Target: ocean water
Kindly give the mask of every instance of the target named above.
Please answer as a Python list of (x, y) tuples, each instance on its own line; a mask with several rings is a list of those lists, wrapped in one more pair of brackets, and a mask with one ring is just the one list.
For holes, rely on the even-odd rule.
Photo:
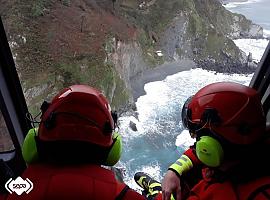
[[(139, 97), (136, 103), (138, 116), (138, 119), (131, 116), (127, 116), (119, 118), (120, 127), (119, 131), (123, 139), (123, 151), (121, 161), (116, 165), (124, 170), (124, 181), (131, 187), (139, 191), (139, 188), (133, 180), (134, 174), (138, 171), (143, 171), (149, 174), (156, 179), (161, 181), (169, 166), (172, 163), (194, 142), (190, 137), (188, 131), (183, 129), (181, 118), (181, 109), (186, 99), (195, 93), (204, 86), (210, 83), (221, 81), (230, 81), (248, 85), (253, 75), (254, 74), (246, 75), (232, 74), (232, 75), (217, 73), (200, 69), (191, 69), (193, 70), (183, 71), (171, 76), (167, 76), (165, 80), (148, 83), (144, 86), (147, 95)], [(251, 51), (253, 55), (256, 55), (256, 59), (259, 61), (268, 42), (267, 40), (261, 43), (256, 40), (251, 40), (248, 46), (245, 41), (234, 41), (243, 51), (247, 52)], [(245, 3), (226, 5), (231, 9), (240, 10), (247, 5), (256, 5), (261, 1), (250, 1)], [(138, 131), (132, 131), (129, 127), (130, 120), (136, 124)], [(249, 47), (253, 45), (258, 46), (258, 48)]]
[[(255, 23), (262, 26), (263, 28), (264, 37), (269, 38), (270, 38), (270, 13), (269, 15), (270, 1), (268, 0), (249, 0), (245, 2), (238, 2), (230, 3), (224, 6), (224, 7), (232, 12), (242, 14), (244, 15)], [(257, 40), (251, 39), (236, 39), (238, 40), (234, 40), (235, 44), (243, 51), (248, 55), (250, 51), (251, 53), (252, 51), (252, 56), (254, 61), (258, 63), (260, 60), (269, 41), (268, 39), (261, 39)]]
[(249, 0), (246, 2), (240, 2), (230, 3), (224, 6), (226, 8), (232, 12), (239, 13), (244, 15), (249, 19), (250, 19), (255, 23), (260, 25), (266, 30), (265, 33), (266, 34), (268, 33), (269, 35), (270, 27), (270, 20), (269, 15), (270, 1), (268, 0)]
[[(198, 69), (193, 69), (188, 71), (184, 71), (168, 77), (165, 80), (148, 83), (145, 86), (146, 95), (139, 97), (136, 103), (138, 115), (138, 119), (131, 117), (122, 117), (119, 119), (120, 127), (120, 132), (123, 138), (123, 154), (118, 166), (125, 169), (125, 181), (133, 188), (138, 189), (133, 179), (134, 172), (143, 171), (151, 175), (158, 180), (161, 180), (169, 165), (175, 161), (178, 156), (194, 142), (190, 137), (188, 131), (183, 130), (181, 118), (181, 109), (186, 99), (207, 84), (220, 81), (229, 81), (236, 82), (248, 85), (253, 75), (241, 75), (235, 74), (229, 75)], [(129, 127), (130, 120), (136, 123), (138, 131), (132, 131)]]
[(234, 42), (241, 50), (245, 52), (246, 55), (248, 55), (251, 51), (252, 55), (252, 59), (257, 63), (259, 63), (264, 52), (269, 42), (269, 40), (267, 39), (257, 39), (259, 40), (251, 39), (236, 39), (238, 40), (234, 40)]

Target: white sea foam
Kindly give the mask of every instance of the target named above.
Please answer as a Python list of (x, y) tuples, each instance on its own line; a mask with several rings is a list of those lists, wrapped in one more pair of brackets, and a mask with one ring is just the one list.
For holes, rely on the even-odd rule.
[[(120, 166), (126, 169), (124, 180), (130, 187), (140, 191), (140, 189), (133, 179), (135, 172), (142, 171), (154, 176), (156, 180), (161, 180), (166, 170), (170, 163), (174, 162), (176, 158), (179, 154), (177, 150), (181, 152), (189, 147), (195, 141), (190, 138), (188, 131), (184, 130), (181, 124), (181, 108), (184, 102), (187, 98), (195, 93), (204, 86), (210, 83), (222, 81), (228, 81), (237, 82), (248, 86), (253, 74), (245, 75), (234, 74), (230, 75), (199, 69), (193, 69), (188, 71), (183, 71), (168, 77), (162, 81), (152, 82), (145, 85), (146, 95), (139, 97), (136, 103), (138, 115), (138, 120), (133, 117), (120, 117), (120, 131), (123, 137), (123, 155), (121, 159)], [(250, 44), (254, 47), (244, 52), (251, 51), (255, 59), (259, 60), (263, 52), (261, 49), (265, 48), (267, 42), (264, 40), (260, 41), (252, 40)], [(136, 124), (138, 131), (132, 131), (129, 126), (130, 120)], [(243, 47), (248, 41), (236, 41), (237, 45)], [(244, 2), (239, 5), (259, 2), (253, 1)], [(263, 34), (267, 35), (270, 31), (266, 30)], [(239, 6), (238, 4), (233, 4)]]
[[(121, 128), (119, 129), (119, 133), (120, 133), (123, 139), (128, 140), (143, 134), (142, 128), (140, 123), (139, 122), (135, 117), (131, 116), (123, 116), (125, 117), (120, 117), (118, 121)], [(138, 130), (139, 131), (133, 131), (132, 128), (131, 130), (129, 125), (130, 123), (131, 122), (135, 123)]]
[(196, 139), (191, 138), (191, 137), (188, 130), (184, 130), (181, 132), (182, 133), (178, 135), (176, 139), (175, 145), (177, 146), (181, 146), (182, 148), (186, 150), (187, 149), (192, 145), (194, 144), (195, 140)]
[(260, 61), (266, 48), (269, 42), (269, 40), (265, 39), (236, 39), (238, 40), (234, 40), (234, 43), (243, 51), (248, 55), (250, 51), (252, 53), (252, 57), (255, 62), (259, 62)]
[[(225, 81), (237, 82), (248, 86), (253, 74), (247, 75), (231, 74), (231, 75), (219, 73), (198, 68), (187, 71), (180, 72), (174, 75), (168, 76), (165, 80), (147, 83), (144, 88), (146, 92), (146, 95), (139, 97), (136, 103), (138, 112), (138, 119), (139, 117), (138, 125), (142, 128), (142, 132), (146, 133), (150, 130), (155, 133), (159, 133), (161, 131), (159, 122), (161, 117), (165, 115), (166, 126), (175, 125), (174, 122), (169, 120), (176, 120), (170, 118), (172, 112), (178, 112), (180, 116), (180, 110), (185, 100), (190, 96), (197, 92), (201, 88), (206, 85), (214, 82)], [(165, 132), (159, 134), (169, 134)], [(181, 126), (181, 122), (177, 125)], [(180, 136), (182, 137), (187, 138), (184, 136)]]
[[(176, 132), (177, 130), (183, 130), (180, 118), (181, 108), (184, 102), (187, 98), (195, 93), (204, 86), (210, 83), (222, 81), (229, 81), (241, 83), (248, 86), (253, 74), (245, 75), (234, 74), (230, 75), (205, 70), (197, 68), (187, 71), (183, 71), (168, 77), (162, 81), (158, 81), (145, 84), (146, 95), (139, 97), (136, 103), (139, 121), (138, 121), (133, 117), (120, 117), (120, 131), (123, 136), (124, 146), (125, 151), (120, 163), (121, 167), (126, 168), (126, 173), (124, 179), (127, 184), (132, 188), (140, 192), (140, 189), (134, 181), (133, 178), (135, 172), (142, 171), (149, 174), (159, 181), (161, 180), (164, 172), (161, 168), (161, 163), (165, 161), (169, 164), (171, 161), (166, 160), (172, 152), (169, 152), (166, 146), (170, 146), (169, 141), (174, 141), (175, 146), (185, 150), (195, 141), (191, 139), (187, 131), (182, 131)], [(170, 139), (158, 144), (151, 143), (145, 143), (145, 140), (150, 139), (147, 137), (153, 138), (163, 136)], [(132, 131), (129, 127), (130, 120), (135, 122), (139, 131)], [(138, 156), (147, 161), (142, 164), (137, 162), (142, 160), (137, 158)], [(158, 148), (153, 148), (151, 147), (158, 145)], [(130, 151), (130, 149), (134, 149), (135, 153)], [(158, 142), (157, 140), (153, 140), (153, 142)], [(138, 144), (138, 142), (142, 142), (143, 144)], [(159, 145), (163, 143), (164, 146)]]
[(225, 80), (237, 82), (243, 82), (247, 83), (249, 82), (244, 80), (250, 80), (251, 76), (240, 75), (236, 74), (228, 75), (211, 71), (203, 70), (198, 68), (187, 71), (180, 72), (172, 76), (168, 76), (165, 80), (147, 83), (144, 88), (146, 92), (146, 95), (139, 97), (136, 103), (139, 115), (139, 119), (140, 123), (144, 123), (144, 122), (149, 120), (149, 118), (153, 119), (159, 113), (155, 113), (155, 111), (162, 110), (166, 111), (169, 105), (174, 101), (178, 102), (182, 102), (188, 97), (193, 94), (199, 89), (209, 83), (221, 81)]
[(269, 38), (270, 36), (270, 30), (264, 29), (263, 32), (264, 37)]
[[(149, 166), (142, 166), (139, 168), (138, 168), (137, 172), (143, 172), (147, 174), (154, 179), (160, 182), (161, 182), (162, 178), (160, 166), (156, 163), (150, 163)], [(135, 182), (133, 177), (135, 173), (128, 176), (127, 175), (124, 179), (124, 182), (130, 187), (135, 190), (139, 192), (142, 191), (142, 188)]]
[[(120, 131), (123, 136), (124, 143), (129, 146), (124, 148), (131, 148), (132, 140), (138, 137), (142, 137), (151, 134), (165, 134), (165, 136), (173, 139), (171, 135), (174, 126), (181, 127), (181, 120), (176, 125), (175, 121), (176, 121), (175, 117), (171, 117), (175, 112), (180, 115), (180, 109), (187, 98), (209, 83), (223, 81), (229, 81), (241, 83), (245, 85), (248, 85), (251, 79), (252, 75), (244, 75), (234, 74), (230, 75), (219, 73), (217, 73), (201, 69), (192, 69), (192, 70), (180, 72), (172, 76), (168, 76), (165, 80), (148, 83), (145, 86), (146, 95), (140, 97), (136, 103), (139, 116), (139, 122), (133, 117), (120, 117), (121, 124)], [(126, 169), (125, 182), (134, 189), (141, 190), (134, 181), (133, 178), (135, 172), (142, 171), (147, 173), (154, 177), (156, 180), (160, 180), (163, 175), (160, 166), (161, 161), (157, 160), (154, 162), (147, 163), (141, 166), (136, 166), (134, 169), (134, 157), (131, 156), (131, 158), (127, 160), (121, 161), (121, 165)], [(195, 142), (190, 137), (188, 131), (182, 131), (177, 137), (174, 144), (184, 149), (186, 149)], [(132, 131), (129, 127), (129, 121), (131, 120), (135, 122), (139, 131)], [(146, 146), (142, 149), (135, 149), (139, 153), (152, 150)], [(150, 155), (156, 155), (158, 152), (150, 152)], [(160, 154), (157, 155), (157, 159), (162, 156), (165, 156)], [(166, 132), (164, 129), (162, 123), (165, 123)], [(161, 152), (164, 147), (161, 146)], [(156, 135), (152, 135), (153, 138)]]
[(228, 9), (234, 8), (245, 4), (251, 4), (256, 3), (262, 1), (260, 0), (247, 0), (249, 1), (244, 1), (234, 2), (228, 3), (224, 5), (223, 6)]

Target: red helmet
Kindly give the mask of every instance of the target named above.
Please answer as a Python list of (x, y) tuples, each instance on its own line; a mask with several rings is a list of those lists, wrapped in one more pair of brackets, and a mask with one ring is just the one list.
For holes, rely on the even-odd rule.
[(251, 144), (261, 139), (265, 130), (266, 120), (258, 93), (254, 89), (240, 84), (229, 82), (221, 82), (208, 85), (197, 92), (194, 96), (187, 100), (187, 101), (183, 107), (182, 114), (182, 119), (184, 126), (188, 128), (191, 133), (195, 133), (204, 128), (207, 128), (225, 140), (235, 144)]
[(47, 106), (43, 106), (43, 113), (41, 117), (41, 122), (38, 133), (40, 140), (45, 141), (82, 141), (106, 147), (112, 146), (113, 141), (112, 136), (112, 132), (114, 128), (114, 122), (111, 114), (111, 110), (107, 100), (100, 91), (86, 85), (74, 85), (61, 91)]

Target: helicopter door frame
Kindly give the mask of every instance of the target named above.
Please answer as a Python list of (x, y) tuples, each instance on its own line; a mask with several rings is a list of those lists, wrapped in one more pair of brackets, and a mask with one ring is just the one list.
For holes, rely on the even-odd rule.
[(264, 110), (267, 116), (267, 121), (269, 125), (270, 121), (270, 74), (270, 42), (269, 42), (260, 61), (256, 70), (249, 85), (251, 87), (257, 90), (260, 94), (263, 107)]
[(12, 55), (8, 42), (4, 28), (2, 20), (0, 15), (0, 108), (8, 130), (15, 148), (14, 151), (4, 152), (0, 152), (0, 159), (6, 162), (15, 175), (19, 176), (23, 171), (27, 167), (23, 159), (21, 151), (21, 147), (24, 139), (27, 133), (31, 126), (30, 121), (25, 117), (28, 111), (25, 99)]

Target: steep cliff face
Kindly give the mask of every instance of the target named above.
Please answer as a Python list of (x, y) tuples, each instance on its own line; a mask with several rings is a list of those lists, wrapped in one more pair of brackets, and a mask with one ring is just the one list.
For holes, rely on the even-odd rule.
[[(0, 9), (9, 39), (12, 46), (13, 55), (16, 56), (16, 64), (27, 101), (31, 112), (38, 113), (42, 100), (46, 99), (50, 99), (62, 88), (74, 84), (87, 84), (98, 88), (103, 91), (110, 101), (113, 107), (117, 108), (128, 102), (132, 99), (127, 82), (124, 80), (114, 64), (107, 59), (107, 54), (110, 49), (109, 40), (116, 37), (118, 41), (130, 42), (135, 38), (136, 29), (119, 17), (111, 13), (112, 7), (107, 9), (101, 7), (94, 1), (75, 0), (73, 1), (39, 0), (21, 1), (11, 0), (2, 2)], [(108, 4), (100, 5), (105, 7), (111, 4), (109, 0)]]
[[(190, 56), (203, 68), (215, 70), (221, 72), (235, 72), (239, 73), (243, 72), (250, 73), (253, 69), (246, 68), (245, 64), (246, 60), (246, 56), (237, 48), (231, 39), (246, 37), (262, 37), (262, 28), (253, 24), (242, 15), (234, 14), (226, 10), (218, 1), (214, 0), (200, 1), (202, 0), (195, 0), (193, 1), (189, 1), (189, 5), (185, 2), (186, 7), (184, 12), (188, 19), (187, 31), (185, 32), (184, 39), (189, 45), (189, 51), (186, 53), (180, 50), (180, 55)], [(193, 12), (187, 12), (191, 10)]]
[[(225, 72), (251, 72), (244, 65), (246, 58), (234, 44), (231, 39), (242, 37), (262, 37), (262, 29), (241, 15), (233, 14), (223, 8), (219, 0), (147, 0), (143, 1), (137, 0), (119, 0), (114, 3), (110, 0), (99, 1), (91, 0), (76, 0), (72, 1), (66, 0), (1, 0), (0, 12), (3, 18), (13, 53), (16, 57), (17, 67), (30, 110), (34, 113), (38, 112), (39, 107), (43, 99), (50, 98), (56, 94), (60, 89), (69, 85), (78, 83), (89, 84), (102, 90), (116, 109), (133, 101), (132, 92), (134, 85), (131, 84), (131, 80), (159, 65), (166, 63), (177, 62), (183, 59), (188, 59), (194, 61), (202, 67)], [(161, 51), (160, 55), (156, 51)]]
[(130, 92), (132, 89), (130, 82), (130, 79), (135, 76), (136, 76), (147, 69), (146, 63), (143, 59), (143, 53), (138, 42), (134, 41), (129, 43), (125, 43), (120, 41), (118, 41), (114, 38), (111, 39), (113, 40), (109, 43), (112, 45), (112, 50), (109, 52), (107, 52), (107, 57), (108, 61), (106, 62), (111, 62), (114, 66), (120, 77), (124, 82), (127, 89), (128, 88)]
[(263, 30), (260, 26), (253, 23), (244, 16), (239, 14), (233, 13), (232, 13), (224, 8), (220, 2), (215, 0), (209, 0), (205, 1), (197, 0), (198, 1), (194, 1), (196, 10), (199, 16), (200, 16), (204, 19), (206, 23), (213, 26), (217, 32), (226, 36), (232, 39), (245, 38), (245, 37), (250, 38), (262, 38), (263, 36)]
[(162, 59), (155, 60), (154, 64), (159, 64), (163, 62), (189, 58), (196, 62), (202, 67), (209, 69), (214, 69), (221, 72), (250, 72), (254, 69), (245, 69), (246, 56), (237, 48), (231, 39), (246, 37), (254, 37), (258, 38), (262, 37), (262, 28), (254, 24), (241, 15), (231, 13), (224, 8), (218, 0), (171, 0), (166, 2), (159, 0), (151, 1), (146, 1), (142, 5), (140, 9), (134, 9), (134, 5), (129, 2), (130, 4), (125, 3), (124, 11), (126, 12), (128, 17), (132, 18), (137, 25), (147, 32), (144, 34), (147, 35), (151, 42), (142, 42), (143, 51), (147, 52), (146, 57), (151, 59), (156, 50), (161, 50), (164, 55)]

